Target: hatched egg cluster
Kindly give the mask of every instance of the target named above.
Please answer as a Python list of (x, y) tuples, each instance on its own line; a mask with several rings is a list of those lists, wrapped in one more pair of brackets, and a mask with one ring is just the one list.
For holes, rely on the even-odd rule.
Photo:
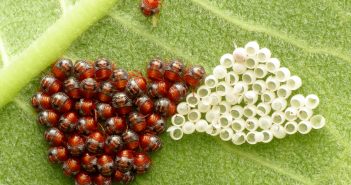
[(187, 94), (186, 101), (178, 104), (177, 109), (177, 113), (171, 118), (172, 126), (167, 129), (172, 139), (177, 140), (181, 139), (184, 134), (191, 134), (195, 132), (203, 132), (213, 136), (218, 136), (224, 141), (230, 141), (237, 146), (246, 143), (252, 144), (263, 143), (269, 143), (274, 138), (282, 139), (288, 135), (297, 133), (307, 134), (313, 129), (319, 129), (325, 126), (326, 120), (322, 115), (314, 115), (313, 111), (319, 104), (319, 99), (316, 94), (305, 95), (293, 93), (302, 86), (302, 81), (300, 77), (291, 74), (288, 68), (281, 66), (279, 59), (272, 57), (271, 52), (268, 48), (260, 48), (257, 42), (253, 41), (246, 44), (244, 48), (236, 48), (232, 54), (224, 54), (220, 59), (220, 64), (213, 69), (213, 73), (205, 78), (204, 85), (200, 86), (195, 93)]

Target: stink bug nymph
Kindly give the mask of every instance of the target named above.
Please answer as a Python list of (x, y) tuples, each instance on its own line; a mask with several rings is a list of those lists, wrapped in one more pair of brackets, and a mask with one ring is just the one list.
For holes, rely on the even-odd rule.
[(109, 154), (115, 153), (119, 151), (123, 146), (123, 142), (122, 138), (118, 135), (110, 135), (106, 140), (105, 142), (104, 151)]
[(125, 115), (131, 112), (132, 110), (132, 101), (125, 93), (121, 92), (118, 93), (117, 93), (113, 96), (112, 103), (113, 107), (116, 108), (117, 113), (121, 115)]
[(75, 185), (92, 185), (92, 181), (93, 183), (91, 176), (85, 172), (80, 172), (77, 176), (76, 174), (75, 181)]
[(73, 106), (73, 102), (72, 101), (65, 93), (61, 92), (56, 92), (58, 93), (53, 94), (51, 98), (51, 104), (52, 108), (58, 111), (63, 113), (66, 112), (70, 111)]
[(97, 97), (101, 102), (105, 102), (106, 103), (111, 101), (112, 99), (113, 94), (115, 93), (115, 89), (111, 82), (107, 82), (109, 81), (101, 83), (99, 88), (98, 91)]
[(87, 78), (93, 78), (94, 76), (94, 69), (92, 65), (86, 61), (82, 60), (78, 60), (75, 64), (74, 67), (74, 71), (75, 75), (79, 80), (83, 80)]
[(130, 79), (127, 84), (126, 89), (127, 94), (131, 97), (136, 97), (141, 95), (146, 92), (147, 87), (147, 83), (145, 79), (142, 77), (135, 77)]
[(124, 143), (127, 148), (133, 150), (139, 147), (139, 138), (138, 134), (131, 130), (127, 130), (126, 132), (122, 134), (122, 138)]
[(152, 151), (152, 152), (156, 151), (162, 147), (161, 139), (157, 136), (153, 134), (148, 133), (141, 136), (140, 137), (140, 145), (143, 150), (143, 151), (147, 152)]
[(154, 81), (159, 81), (163, 80), (164, 68), (164, 64), (162, 60), (158, 59), (154, 59), (150, 61), (147, 67), (147, 74), (148, 78)]
[(84, 138), (79, 135), (75, 135), (77, 134), (70, 136), (67, 141), (67, 148), (72, 156), (78, 156), (82, 154), (84, 152), (85, 148), (85, 142)]
[(92, 78), (88, 78), (81, 81), (80, 86), (80, 90), (82, 94), (85, 98), (91, 98), (96, 94), (98, 89), (98, 85), (96, 81)]
[(46, 75), (48, 76), (44, 76), (41, 81), (41, 89), (43, 92), (48, 94), (51, 95), (58, 92), (62, 90), (62, 82), (57, 79), (54, 77), (50, 75)]
[(86, 143), (86, 147), (88, 151), (95, 154), (97, 153), (101, 153), (103, 148), (105, 139), (103, 135), (99, 132), (94, 132), (89, 135)]
[(64, 79), (68, 77), (72, 74), (73, 70), (73, 64), (71, 60), (70, 59), (62, 58), (60, 59), (58, 59), (56, 63), (52, 66), (51, 72), (53, 73), (56, 78), (60, 79)]
[(154, 107), (154, 105), (153, 100), (148, 97), (147, 95), (142, 95), (144, 96), (139, 97), (136, 99), (134, 104), (137, 106), (139, 112), (140, 112), (145, 115), (149, 114), (153, 111)]
[(77, 175), (80, 171), (81, 167), (80, 162), (78, 159), (74, 158), (71, 158), (69, 159), (64, 162), (62, 167), (65, 175), (69, 176), (73, 175)]
[(68, 156), (68, 152), (66, 148), (62, 146), (57, 146), (59, 147), (51, 147), (48, 151), (48, 158), (50, 162), (55, 163), (60, 163), (65, 161), (66, 159), (67, 161)]
[(142, 174), (146, 172), (147, 172), (150, 167), (151, 163), (151, 159), (150, 158), (147, 154), (143, 153), (139, 152), (141, 153), (137, 153), (134, 155), (133, 166), (134, 168), (138, 174)]
[(38, 117), (38, 121), (41, 125), (45, 125), (49, 127), (53, 127), (56, 126), (59, 120), (59, 116), (55, 111), (51, 110), (45, 110), (40, 112), (39, 111)]
[(138, 112), (133, 112), (131, 113), (130, 113), (128, 118), (129, 122), (129, 125), (132, 130), (136, 132), (142, 132), (146, 127), (146, 123), (145, 116), (142, 114)]
[(45, 131), (44, 138), (45, 136), (46, 141), (48, 141), (51, 146), (59, 146), (63, 145), (65, 141), (65, 137), (64, 135), (59, 129), (52, 127)]
[(166, 97), (169, 89), (169, 84), (167, 82), (163, 81), (160, 81), (156, 82), (152, 82), (148, 85), (147, 94), (152, 98)]
[(105, 131), (109, 134), (121, 134), (125, 131), (127, 126), (126, 123), (126, 118), (119, 117), (115, 116), (117, 117), (112, 117), (106, 120), (105, 125)]
[(99, 81), (106, 80), (111, 76), (112, 72), (112, 65), (110, 61), (106, 59), (102, 58), (95, 61), (94, 65), (95, 71), (95, 79)]
[(94, 173), (97, 169), (97, 157), (95, 155), (87, 153), (83, 154), (83, 155), (81, 159), (81, 164), (84, 170), (90, 173)]
[(51, 107), (51, 102), (50, 104), (51, 97), (48, 95), (42, 92), (40, 92), (36, 93), (32, 98), (31, 101), (32, 105), (35, 109), (40, 110), (50, 109)]
[(175, 60), (173, 61), (167, 65), (166, 65), (164, 74), (164, 78), (172, 82), (180, 81), (183, 74), (184, 66), (185, 65), (178, 60)]
[(99, 157), (97, 163), (97, 167), (100, 173), (104, 176), (111, 176), (114, 169), (114, 162), (112, 157), (108, 155), (103, 155)]
[(112, 83), (118, 91), (123, 91), (125, 88), (128, 82), (128, 78), (129, 76), (127, 72), (123, 69), (122, 68), (118, 68), (113, 71), (111, 79)]
[(184, 75), (184, 80), (187, 85), (191, 87), (195, 87), (199, 85), (202, 81), (204, 79), (205, 73), (205, 69), (201, 66), (195, 66), (186, 70), (185, 74)]
[(78, 123), (78, 117), (77, 113), (73, 112), (69, 112), (64, 114), (60, 117), (60, 119), (58, 124), (58, 128), (62, 131), (66, 133), (75, 131), (77, 127)]
[(119, 152), (118, 153), (115, 160), (115, 164), (117, 165), (117, 169), (123, 172), (125, 172), (130, 171), (133, 167), (134, 156), (134, 152), (131, 150), (123, 150)]
[(80, 88), (80, 84), (78, 80), (74, 77), (72, 77), (68, 78), (68, 79), (64, 81), (64, 89), (66, 94), (70, 97), (74, 99), (76, 99), (80, 98), (81, 93)]

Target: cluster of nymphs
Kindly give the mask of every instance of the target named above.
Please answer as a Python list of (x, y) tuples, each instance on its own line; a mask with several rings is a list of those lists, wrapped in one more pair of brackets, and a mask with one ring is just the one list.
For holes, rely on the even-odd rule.
[(268, 143), (275, 137), (280, 139), (297, 132), (304, 134), (308, 134), (312, 129), (321, 129), (325, 124), (325, 118), (320, 115), (313, 115), (313, 111), (319, 104), (319, 99), (316, 95), (311, 94), (306, 97), (300, 94), (292, 95), (293, 91), (301, 87), (302, 83), (301, 79), (297, 76), (291, 74), (288, 68), (280, 66), (280, 61), (276, 58), (271, 58), (271, 53), (269, 49), (265, 48), (260, 49), (258, 43), (254, 41), (246, 44), (244, 48), (236, 48), (232, 54), (226, 54), (221, 57), (220, 64), (213, 69), (213, 73), (205, 78), (204, 85), (200, 86), (196, 93), (190, 94), (186, 97), (186, 102), (179, 103), (177, 107), (177, 113), (171, 118), (173, 126), (168, 129), (172, 139), (177, 140), (181, 139), (184, 134), (191, 134), (195, 132), (205, 132), (210, 135), (214, 136), (218, 136), (225, 141), (231, 141), (236, 145), (240, 145), (246, 142), (250, 144), (262, 143)]
[(76, 61), (74, 65), (70, 59), (60, 59), (51, 67), (52, 74), (42, 77), (40, 90), (32, 98), (32, 104), (38, 111), (38, 122), (48, 127), (44, 136), (51, 146), (48, 153), (49, 162), (62, 163), (64, 174), (75, 177), (76, 185), (107, 185), (112, 183), (112, 179), (118, 182), (125, 183), (131, 182), (136, 174), (146, 173), (151, 164), (151, 159), (147, 153), (156, 151), (162, 146), (161, 141), (158, 135), (165, 131), (165, 119), (175, 114), (177, 103), (186, 94), (188, 86), (195, 87), (204, 77), (204, 68), (195, 66), (187, 68), (177, 59), (166, 64), (158, 59), (151, 60), (147, 68), (148, 81), (141, 74), (135, 71), (128, 73), (123, 69), (114, 67), (107, 59), (98, 59), (94, 63), (83, 60)]

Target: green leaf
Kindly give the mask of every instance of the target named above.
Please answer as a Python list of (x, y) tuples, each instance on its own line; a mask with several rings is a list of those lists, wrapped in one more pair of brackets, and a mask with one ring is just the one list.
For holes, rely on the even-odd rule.
[[(164, 142), (164, 149), (152, 155), (153, 163), (150, 173), (137, 177), (135, 184), (351, 184), (351, 116), (350, 93), (351, 69), (351, 4), (347, 1), (320, 0), (316, 1), (268, 1), (196, 0), (186, 1), (180, 0), (164, 1), (157, 27), (152, 27), (152, 20), (143, 16), (139, 11), (138, 6), (139, 1), (134, 1), (120, 1), (106, 17), (95, 24), (79, 37), (64, 54), (66, 57), (92, 59), (103, 56), (113, 59), (117, 65), (129, 69), (143, 69), (149, 59), (158, 56), (165, 58), (183, 58), (187, 64), (201, 63), (209, 72), (219, 61), (220, 55), (233, 51), (233, 42), (240, 46), (252, 40), (256, 40), (263, 46), (270, 48), (274, 56), (280, 58), (283, 64), (303, 79), (303, 86), (297, 93), (316, 93), (322, 100), (317, 112), (325, 116), (328, 121), (326, 127), (307, 135), (295, 135), (266, 144), (236, 146), (202, 134), (186, 136), (180, 141), (172, 141), (165, 133), (162, 137)], [(43, 139), (44, 128), (36, 124), (36, 116), (29, 104), (29, 98), (38, 89), (40, 76), (31, 79), (27, 76), (25, 88), (21, 90), (12, 103), (0, 109), (0, 184), (73, 184), (72, 179), (64, 176), (59, 166), (49, 164), (46, 159), (46, 150), (48, 146)], [(2, 59), (20, 57), (52, 25), (62, 16), (63, 12), (58, 0), (34, 1), (22, 1), (4, 0), (0, 5), (0, 30)], [(21, 72), (25, 70), (19, 66), (16, 73), (12, 78), (21, 78)], [(1, 86), (0, 92), (8, 91)], [(3, 77), (0, 81), (11, 80)], [(71, 2), (65, 0), (59, 2)]]
[(51, 26), (37, 39), (34, 41), (24, 50), (17, 56), (13, 57), (1, 70), (0, 77), (0, 84), (3, 90), (0, 93), (1, 98), (0, 101), (0, 106), (2, 106), (10, 101), (15, 96), (17, 92), (25, 86), (32, 78), (36, 76), (56, 59), (61, 56), (64, 51), (70, 46), (72, 42), (94, 23), (99, 19), (115, 4), (116, 0), (106, 0), (102, 1), (90, 0), (83, 0), (78, 3), (69, 10), (65, 15), (61, 17)]

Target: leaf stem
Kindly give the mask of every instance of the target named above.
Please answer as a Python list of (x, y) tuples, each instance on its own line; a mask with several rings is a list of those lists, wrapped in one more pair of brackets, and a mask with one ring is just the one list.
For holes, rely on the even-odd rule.
[(38, 75), (54, 61), (58, 58), (63, 55), (64, 52), (71, 44), (75, 40), (94, 23), (107, 14), (109, 9), (118, 1), (116, 0), (81, 0), (74, 5), (70, 11), (65, 14), (51, 26), (27, 48), (18, 55), (12, 58), (8, 65), (0, 70), (0, 108), (12, 100), (23, 87), (34, 77)]

